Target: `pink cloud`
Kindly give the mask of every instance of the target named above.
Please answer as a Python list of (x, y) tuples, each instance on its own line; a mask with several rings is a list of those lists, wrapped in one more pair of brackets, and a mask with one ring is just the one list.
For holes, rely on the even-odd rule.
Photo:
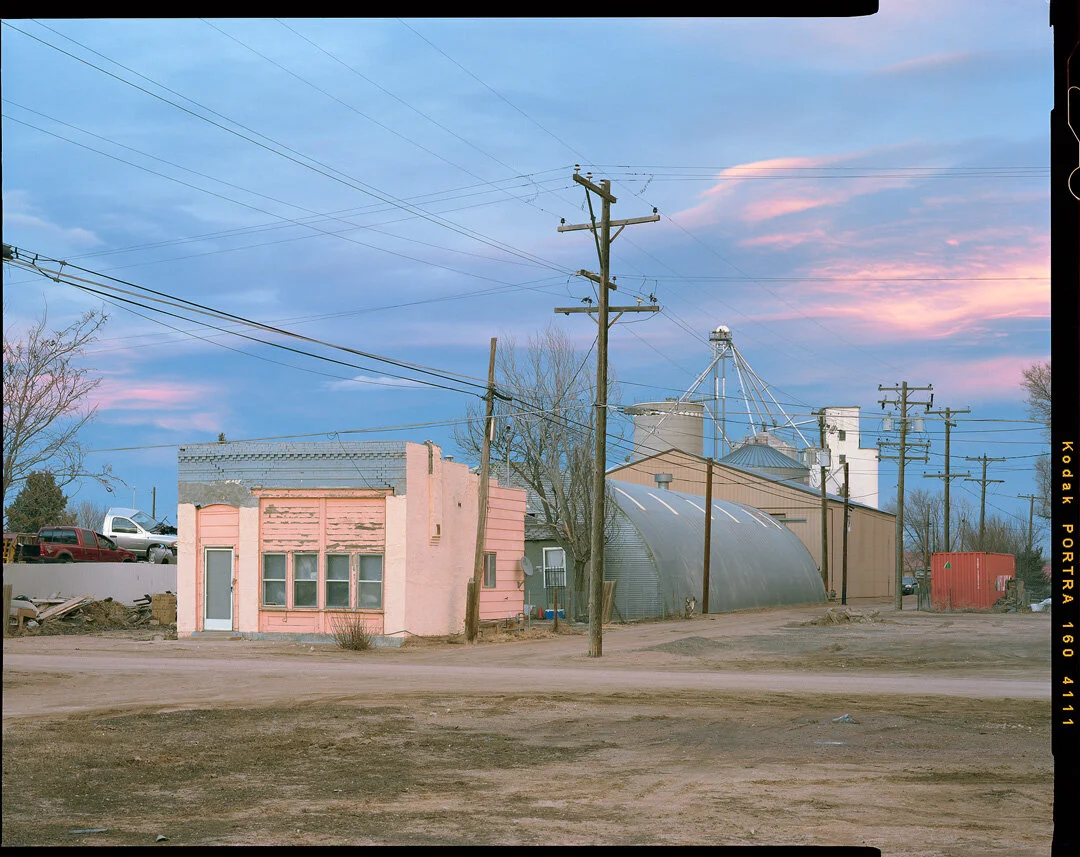
[(92, 394), (90, 401), (99, 408), (99, 412), (122, 410), (182, 410), (203, 402), (215, 392), (211, 385), (203, 385), (169, 382), (161, 382), (149, 384), (135, 384), (120, 378), (105, 378)]
[[(842, 205), (855, 198), (889, 189), (910, 186), (916, 179), (908, 176), (839, 178), (834, 174), (829, 178), (815, 177), (814, 170), (851, 164), (866, 156), (869, 152), (848, 152), (828, 156), (777, 158), (742, 164), (722, 170), (717, 174), (715, 184), (704, 191), (698, 204), (675, 215), (673, 219), (688, 228), (733, 219), (753, 224), (810, 210)], [(764, 177), (787, 175), (791, 180), (760, 180)]]
[(913, 370), (913, 376), (934, 377), (935, 392), (959, 399), (1007, 399), (1020, 401), (1023, 397), (1022, 382), (1022, 370), (1037, 361), (1048, 359), (1048, 355), (1025, 356), (1021, 355), (1004, 355), (969, 361), (951, 361), (944, 363), (939, 360), (920, 360), (916, 358), (909, 365)]

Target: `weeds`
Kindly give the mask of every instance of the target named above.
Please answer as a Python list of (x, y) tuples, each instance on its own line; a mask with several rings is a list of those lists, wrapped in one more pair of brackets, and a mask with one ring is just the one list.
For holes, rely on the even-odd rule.
[(331, 629), (331, 635), (339, 648), (355, 651), (364, 651), (370, 649), (374, 644), (374, 635), (368, 630), (365, 618), (362, 614), (333, 614), (330, 621)]

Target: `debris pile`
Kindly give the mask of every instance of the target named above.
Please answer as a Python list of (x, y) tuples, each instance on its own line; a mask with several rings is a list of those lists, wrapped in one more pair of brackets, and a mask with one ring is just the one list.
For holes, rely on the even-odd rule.
[(68, 598), (56, 593), (48, 598), (30, 598), (25, 596), (13, 597), (9, 620), (15, 624), (17, 630), (36, 629), (38, 633), (71, 633), (173, 626), (176, 621), (176, 595), (170, 592), (152, 596), (146, 594), (129, 605), (107, 598), (97, 601), (91, 594)]
[(879, 610), (872, 610), (865, 612), (853, 610), (847, 606), (829, 608), (823, 615), (802, 623), (803, 626), (837, 625), (853, 623), (872, 623), (881, 621)]

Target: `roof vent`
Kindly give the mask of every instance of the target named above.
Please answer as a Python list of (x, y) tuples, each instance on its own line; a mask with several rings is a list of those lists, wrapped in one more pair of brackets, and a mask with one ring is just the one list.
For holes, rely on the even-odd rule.
[(672, 474), (664, 473), (654, 474), (654, 479), (658, 487), (666, 490), (673, 479)]

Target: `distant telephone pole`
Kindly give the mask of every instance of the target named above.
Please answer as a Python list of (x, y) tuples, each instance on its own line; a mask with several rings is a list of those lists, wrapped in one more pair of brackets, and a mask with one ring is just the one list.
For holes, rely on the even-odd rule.
[(944, 416), (945, 436), (945, 461), (943, 474), (924, 474), (924, 478), (944, 478), (944, 545), (946, 553), (951, 551), (950, 528), (950, 488), (951, 480), (955, 478), (967, 478), (971, 473), (954, 474), (950, 473), (950, 429), (957, 424), (950, 421), (950, 417), (960, 414), (970, 413), (970, 408), (962, 410), (954, 410), (947, 407), (942, 411), (929, 411), (927, 413)]
[(829, 592), (828, 535), (827, 517), (828, 513), (827, 496), (827, 468), (826, 459), (827, 451), (826, 430), (827, 432), (825, 408), (811, 412), (818, 416), (820, 443), (818, 462), (820, 470), (821, 492), (821, 558), (820, 573), (827, 597)]
[[(659, 221), (655, 207), (652, 216), (614, 221), (610, 219), (610, 206), (618, 201), (610, 192), (610, 180), (602, 180), (599, 186), (591, 182), (591, 174), (582, 177), (576, 169), (572, 179), (585, 187), (591, 218), (589, 223), (574, 225), (560, 224), (558, 232), (590, 229), (596, 242), (600, 269), (599, 275), (583, 270), (577, 273), (598, 284), (598, 307), (555, 307), (555, 313), (596, 312), (598, 328), (597, 351), (597, 372), (594, 428), (595, 434), (594, 453), (589, 612), (590, 636), (588, 657), (602, 657), (603, 586), (607, 404), (608, 382), (608, 329), (625, 312), (658, 312), (659, 306), (625, 306), (609, 307), (608, 289), (617, 289), (610, 276), (610, 245), (626, 225)], [(597, 224), (590, 192), (601, 199), (601, 221)], [(609, 322), (609, 311), (619, 313)], [(619, 227), (615, 235), (610, 234), (613, 226)]]
[[(894, 577), (894, 608), (902, 611), (902, 588), (904, 545), (904, 478), (906, 462), (915, 460), (928, 461), (928, 442), (909, 444), (923, 448), (923, 454), (917, 457), (908, 455), (907, 449), (909, 445), (907, 437), (909, 419), (908, 408), (915, 405), (925, 405), (927, 412), (933, 404), (932, 384), (925, 387), (911, 387), (905, 380), (902, 384), (892, 387), (879, 386), (879, 391), (887, 391), (899, 393), (898, 399), (892, 400), (887, 398), (880, 400), (883, 410), (886, 404), (899, 407), (899, 435), (897, 460), (898, 464), (896, 546)], [(930, 391), (929, 401), (914, 401), (909, 398), (909, 392)], [(879, 459), (891, 459), (880, 452), (880, 447), (895, 445), (892, 441), (879, 441)]]
[(844, 484), (843, 491), (844, 495), (842, 566), (841, 605), (847, 605), (848, 565), (848, 531), (849, 525), (850, 503), (849, 463), (846, 459), (843, 466), (844, 472)]
[(973, 481), (981, 483), (980, 517), (979, 524), (979, 533), (980, 543), (979, 547), (982, 548), (981, 542), (984, 536), (985, 530), (985, 515), (986, 485), (989, 483), (1001, 483), (1005, 481), (1001, 479), (988, 479), (986, 476), (988, 464), (992, 462), (1002, 462), (1006, 460), (1005, 458), (990, 458), (984, 454), (982, 457), (966, 457), (966, 461), (982, 461), (982, 479), (969, 478), (964, 481)]
[(1018, 495), (1018, 499), (1029, 499), (1029, 518), (1027, 536), (1027, 551), (1031, 552), (1033, 545), (1033, 521), (1034, 505), (1037, 495), (1030, 495)]

